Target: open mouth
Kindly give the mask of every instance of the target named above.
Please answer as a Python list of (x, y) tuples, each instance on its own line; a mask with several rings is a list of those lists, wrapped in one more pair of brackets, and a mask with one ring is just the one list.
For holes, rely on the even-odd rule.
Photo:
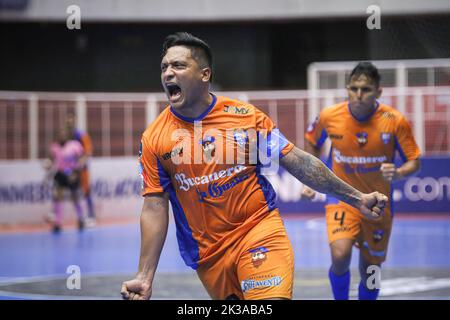
[(178, 100), (181, 96), (181, 89), (177, 84), (173, 83), (166, 83), (167, 92), (168, 92), (170, 100), (173, 101)]

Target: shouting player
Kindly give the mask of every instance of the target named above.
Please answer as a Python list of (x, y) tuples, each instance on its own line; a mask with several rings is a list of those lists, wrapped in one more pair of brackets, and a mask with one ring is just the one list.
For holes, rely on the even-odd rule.
[[(186, 264), (196, 270), (199, 277), (212, 299), (292, 299), (294, 260), (292, 248), (275, 202), (275, 193), (268, 181), (261, 173), (262, 165), (270, 166), (270, 160), (280, 164), (296, 177), (316, 189), (334, 196), (354, 206), (368, 217), (376, 218), (381, 214), (387, 197), (377, 192), (366, 194), (360, 192), (338, 178), (317, 158), (297, 148), (278, 131), (271, 119), (251, 104), (212, 94), (209, 90), (212, 73), (212, 56), (210, 48), (204, 41), (186, 33), (177, 33), (166, 38), (163, 47), (163, 57), (161, 63), (161, 82), (170, 104), (147, 129), (142, 136), (140, 157), (144, 202), (141, 215), (141, 251), (138, 271), (134, 279), (123, 283), (121, 293), (124, 299), (149, 299), (152, 293), (152, 283), (168, 228), (168, 203), (170, 199), (174, 215), (180, 252)], [(254, 157), (255, 140), (263, 154), (267, 153), (268, 162), (262, 163), (262, 156)]]

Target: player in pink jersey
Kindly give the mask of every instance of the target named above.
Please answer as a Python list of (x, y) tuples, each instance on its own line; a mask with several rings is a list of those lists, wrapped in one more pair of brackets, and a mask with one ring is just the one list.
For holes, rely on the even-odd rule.
[(261, 172), (264, 167), (273, 163), (280, 164), (298, 179), (325, 193), (330, 193), (336, 197), (356, 207), (374, 220), (381, 214), (387, 197), (378, 192), (364, 194), (339, 179), (317, 158), (297, 148), (278, 131), (270, 118), (251, 104), (212, 94), (209, 89), (212, 73), (212, 56), (210, 48), (204, 41), (186, 33), (178, 33), (167, 37), (163, 47), (163, 57), (161, 63), (161, 81), (170, 104), (147, 129), (142, 136), (140, 155), (140, 171), (144, 201), (141, 216), (141, 252), (138, 270), (135, 279), (123, 283), (121, 293), (124, 299), (150, 299), (152, 292), (152, 283), (167, 232), (169, 199), (172, 206), (177, 230), (177, 238), (181, 255), (187, 265), (195, 269), (206, 290), (213, 299), (292, 299), (294, 266), (293, 251), (276, 205), (274, 190)]
[(55, 220), (53, 230), (56, 233), (60, 232), (62, 223), (62, 202), (65, 189), (70, 189), (71, 198), (76, 210), (78, 221), (78, 227), (81, 231), (84, 227), (83, 212), (79, 200), (80, 178), (80, 169), (84, 166), (85, 160), (83, 146), (77, 140), (71, 140), (71, 132), (65, 128), (59, 131), (59, 138), (58, 142), (52, 143), (50, 147), (51, 163), (51, 169), (54, 173), (53, 203), (55, 216)]

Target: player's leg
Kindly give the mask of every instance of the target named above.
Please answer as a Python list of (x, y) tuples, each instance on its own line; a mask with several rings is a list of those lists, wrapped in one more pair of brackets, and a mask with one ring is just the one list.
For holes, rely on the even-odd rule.
[(338, 239), (330, 244), (330, 250), (331, 254), (332, 264), (330, 268), (330, 271), (337, 275), (341, 275), (347, 272), (349, 268), (351, 262), (352, 250), (354, 244), (354, 240), (350, 239)]
[(381, 272), (381, 264), (386, 260), (388, 245), (390, 237), (392, 225), (392, 219), (388, 208), (380, 221), (375, 222), (364, 219), (362, 223), (361, 231), (362, 235), (360, 242), (359, 240), (360, 254), (359, 270), (361, 277), (361, 281), (359, 285), (359, 300), (375, 300), (378, 296), (380, 288), (380, 281), (381, 275), (375, 272)]
[(75, 210), (77, 215), (78, 225), (78, 229), (83, 231), (84, 227), (84, 222), (83, 211), (80, 202), (79, 198), (80, 188), (80, 176), (78, 172), (73, 172), (69, 178), (69, 186), (71, 193), (71, 199), (75, 208)]
[(62, 208), (62, 203), (66, 181), (65, 176), (61, 172), (57, 172), (54, 177), (54, 181), (52, 193), (53, 211), (55, 215), (53, 226), (53, 232), (57, 233), (61, 232), (63, 215)]
[(286, 233), (279, 213), (275, 211), (247, 233), (245, 237), (230, 247), (226, 248), (226, 254), (221, 253), (198, 266), (197, 273), (208, 294), (214, 299), (232, 300), (243, 299), (291, 299), (292, 295), (294, 268), (294, 256), (291, 244)]
[(53, 192), (53, 211), (55, 215), (54, 221), (53, 224), (53, 232), (56, 233), (60, 232), (62, 227), (62, 218), (63, 220), (62, 213), (62, 201), (64, 190), (63, 188), (59, 186), (55, 186)]
[(84, 197), (86, 201), (88, 217), (88, 221), (91, 226), (95, 225), (95, 218), (96, 218), (94, 210), (94, 206), (91, 194), (90, 185), (89, 172), (87, 168), (86, 168), (81, 171), (80, 182)]
[(329, 274), (328, 274), (334, 298), (337, 300), (348, 300), (349, 296), (349, 289), (351, 276), (349, 267), (351, 262), (352, 250), (354, 243), (353, 239), (338, 239), (331, 243), (330, 246), (331, 257), (332, 263), (329, 270)]
[(199, 278), (210, 297), (215, 300), (239, 300), (244, 299), (238, 282), (232, 279), (236, 279), (236, 275), (230, 263), (231, 257), (235, 257), (233, 248), (228, 248), (225, 254), (219, 254), (211, 258), (206, 262), (201, 264), (196, 271)]
[(252, 229), (247, 234), (239, 244), (239, 259), (236, 264), (237, 278), (241, 288), (245, 300), (264, 299), (276, 300), (283, 299), (292, 299), (294, 272), (294, 254), (291, 243), (288, 237), (280, 216), (278, 210), (274, 210), (268, 216)]
[(378, 280), (381, 279), (375, 279), (376, 275), (374, 270), (369, 267), (376, 267), (381, 268), (381, 263), (374, 263), (367, 260), (361, 250), (360, 252), (359, 265), (359, 270), (361, 278), (360, 283), (358, 287), (358, 294), (359, 300), (376, 300), (378, 296), (380, 288)]
[(332, 263), (328, 274), (334, 298), (337, 300), (348, 300), (351, 276), (349, 267), (350, 267), (353, 246), (360, 231), (360, 224), (361, 218), (357, 210), (343, 203), (331, 204), (326, 206), (326, 213), (327, 229)]

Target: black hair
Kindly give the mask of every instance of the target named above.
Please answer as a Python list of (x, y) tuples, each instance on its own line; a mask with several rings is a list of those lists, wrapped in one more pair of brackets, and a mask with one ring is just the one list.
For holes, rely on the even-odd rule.
[(378, 70), (375, 65), (374, 65), (370, 62), (359, 62), (356, 67), (352, 70), (349, 77), (349, 81), (354, 77), (358, 78), (359, 76), (364, 75), (369, 79), (374, 82), (374, 83), (378, 88), (380, 85), (381, 77)]
[(201, 66), (205, 66), (205, 65), (211, 69), (211, 73), (210, 82), (212, 79), (212, 65), (213, 61), (211, 49), (207, 43), (201, 39), (196, 37), (191, 34), (187, 32), (180, 32), (167, 36), (163, 44), (163, 49), (162, 56), (166, 55), (168, 49), (175, 46), (184, 46), (190, 49), (192, 56)]

